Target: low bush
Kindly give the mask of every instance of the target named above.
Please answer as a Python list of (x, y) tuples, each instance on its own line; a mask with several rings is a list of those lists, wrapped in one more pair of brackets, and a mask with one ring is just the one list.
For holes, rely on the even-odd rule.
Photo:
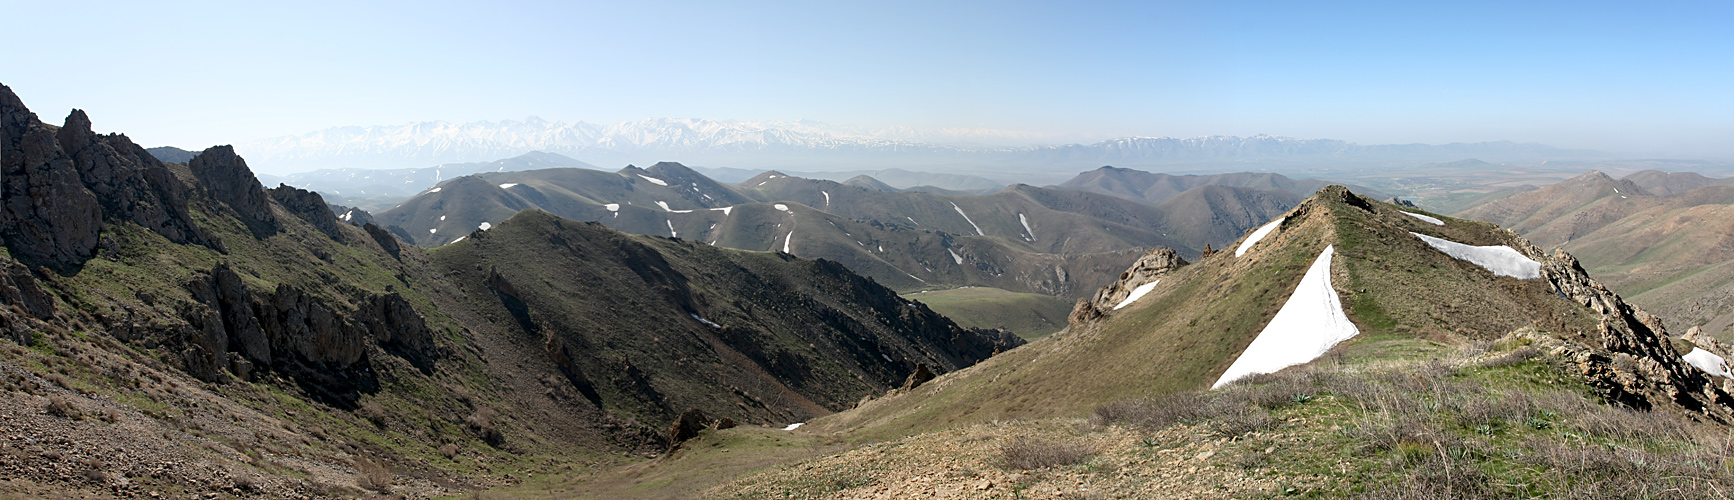
[(1091, 447), (1082, 444), (1054, 442), (1031, 438), (1022, 438), (1002, 446), (1002, 455), (1007, 468), (1015, 470), (1030, 470), (1084, 463), (1095, 452)]

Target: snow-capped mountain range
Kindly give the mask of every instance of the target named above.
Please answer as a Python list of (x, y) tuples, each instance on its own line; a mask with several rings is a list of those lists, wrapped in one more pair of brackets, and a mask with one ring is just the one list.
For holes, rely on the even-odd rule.
[(1474, 157), (1486, 159), (1548, 159), (1598, 157), (1597, 152), (1564, 150), (1542, 145), (1505, 142), (1435, 145), (1418, 144), (1365, 146), (1332, 139), (1301, 139), (1273, 136), (1129, 137), (1084, 144), (1008, 146), (1041, 142), (1039, 134), (984, 129), (848, 128), (811, 121), (777, 122), (657, 118), (606, 125), (549, 121), (532, 117), (519, 121), (452, 123), (438, 121), (389, 126), (341, 127), (241, 144), (237, 148), (259, 171), (281, 173), (333, 168), (414, 168), (446, 163), (496, 160), (535, 151), (559, 153), (605, 167), (667, 160), (716, 167), (811, 169), (970, 166), (1026, 168), (1087, 168), (1110, 163), (1119, 166), (1260, 159), (1352, 158), (1440, 161)]

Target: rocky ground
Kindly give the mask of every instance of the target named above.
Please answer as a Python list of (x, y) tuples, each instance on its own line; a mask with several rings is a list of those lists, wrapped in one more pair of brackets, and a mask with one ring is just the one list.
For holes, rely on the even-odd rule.
[[(1232, 446), (1229, 438), (1216, 437), (1203, 426), (1177, 426), (1150, 433), (1120, 426), (1099, 427), (1083, 419), (1052, 419), (1036, 421), (990, 423), (865, 446), (845, 453), (798, 462), (712, 490), (708, 496), (723, 498), (800, 498), (875, 499), (934, 498), (944, 499), (1147, 498), (1155, 491), (1172, 498), (1245, 498), (1279, 492), (1290, 485), (1259, 469), (1240, 466), (1249, 459), (1222, 452)], [(1024, 441), (1078, 447), (1090, 453), (1082, 463), (1026, 470), (1008, 464), (1006, 448)], [(1268, 448), (1306, 445), (1298, 436), (1272, 436)]]

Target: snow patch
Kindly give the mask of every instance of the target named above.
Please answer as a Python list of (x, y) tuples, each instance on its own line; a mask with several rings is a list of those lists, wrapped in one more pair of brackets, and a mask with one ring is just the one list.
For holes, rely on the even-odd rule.
[[(886, 355), (882, 353), (882, 358), (883, 358), (888, 362), (892, 362), (893, 360)], [(909, 307), (914, 307), (912, 303)]]
[(488, 230), (492, 227), (491, 223), (485, 221), (480, 223), (478, 227), (481, 230)]
[(788, 212), (790, 207), (784, 204), (774, 204), (773, 206), (776, 210)]
[(951, 203), (956, 211), (966, 219), (972, 226), (979, 235), (985, 236), (981, 229), (970, 219), (968, 215), (964, 213), (958, 205), (954, 203)]
[(512, 187), (518, 185), (518, 183), (503, 183), (498, 185), (502, 189), (507, 189)]
[(827, 207), (829, 206), (831, 202), (829, 194), (825, 191), (821, 191), (821, 192), (824, 196), (826, 205)]
[(456, 239), (449, 243), (447, 244), (454, 244), (459, 242), (462, 241), (467, 238), (467, 236), (463, 236)]
[(1125, 299), (1113, 307), (1113, 310), (1118, 310), (1136, 301), (1149, 293), (1160, 282), (1159, 278), (1158, 280), (1147, 283), (1134, 288)]
[(667, 182), (661, 179), (638, 174), (638, 176), (654, 184), (661, 186), (668, 186)]
[(1236, 257), (1240, 257), (1249, 249), (1278, 227), (1287, 217), (1279, 218), (1255, 230), (1237, 249), (1235, 253)]
[(440, 192), (444, 188), (440, 187), (436, 187), (430, 190), (429, 189), (429, 193), (436, 193)]
[(792, 231), (786, 236), (782, 251), (784, 253), (788, 253), (792, 254), (790, 247), (792, 239), (793, 231)]
[(1442, 220), (1426, 215), (1408, 212), (1405, 211), (1404, 214), (1414, 217), (1425, 222), (1427, 222), (1437, 226), (1442, 226), (1445, 224)]
[(1033, 231), (1027, 221), (1027, 219), (1024, 214), (1018, 212), (1018, 217), (1020, 222), (1023, 226), (1028, 234), (1031, 241), (1035, 241), (1036, 237), (1033, 235)]
[(1274, 372), (1286, 367), (1308, 362), (1324, 354), (1337, 344), (1358, 334), (1358, 330), (1343, 311), (1339, 297), (1331, 285), (1330, 272), (1335, 246), (1327, 246), (1308, 270), (1292, 295), (1255, 339), (1213, 385), (1213, 389), (1249, 375)]
[(721, 330), (722, 326), (718, 324), (708, 320), (696, 314), (688, 314), (693, 318), (704, 324)]
[(618, 212), (620, 205), (617, 203), (611, 203), (603, 205), (605, 209), (612, 212)]
[(352, 220), (353, 210), (349, 210), (340, 218), (347, 222)]
[(1452, 257), (1476, 264), (1499, 276), (1506, 276), (1522, 279), (1536, 279), (1541, 277), (1539, 271), (1541, 264), (1505, 245), (1485, 246), (1473, 246), (1412, 232), (1411, 234), (1421, 239), (1434, 248)]
[(447, 217), (448, 216), (443, 215), (439, 217), (440, 222), (441, 221), (445, 221)]
[(672, 211), (669, 206), (665, 201), (657, 200), (659, 201), (655, 201), (655, 204), (661, 207), (666, 211)]
[(667, 224), (671, 232), (671, 238), (677, 238), (678, 234), (675, 229), (673, 225), (671, 220), (666, 220)]
[(429, 230), (430, 234), (437, 234), (437, 228), (433, 228)]
[(732, 210), (732, 206), (729, 207), (715, 208), (708, 209), (714, 211), (719, 211), (723, 212), (725, 216), (729, 215)]
[(1694, 346), (1691, 352), (1681, 357), (1684, 361), (1710, 375), (1728, 378), (1734, 378), (1725, 359), (1715, 354)]
[(795, 430), (804, 425), (804, 422), (794, 423), (790, 424), (781, 430), (787, 431), (791, 431)]
[(956, 264), (960, 265), (963, 263), (963, 259), (960, 255), (948, 248), (947, 251), (951, 256), (954, 260)]

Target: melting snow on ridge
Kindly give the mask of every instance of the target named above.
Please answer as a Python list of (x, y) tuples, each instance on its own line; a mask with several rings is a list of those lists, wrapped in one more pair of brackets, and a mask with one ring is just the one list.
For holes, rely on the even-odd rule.
[(831, 201), (828, 192), (824, 191), (820, 191), (824, 196), (826, 205), (829, 206)]
[(654, 184), (662, 186), (666, 186), (668, 185), (665, 181), (660, 179), (638, 174), (638, 176)]
[(671, 232), (671, 237), (678, 237), (678, 233), (676, 232), (671, 220), (666, 221)]
[(960, 207), (953, 202), (952, 204), (955, 210), (967, 220), (972, 226), (979, 235), (986, 236), (975, 223), (962, 211)]
[(669, 206), (665, 201), (658, 200), (655, 203), (666, 211), (672, 211)]
[(1411, 216), (1423, 221), (1439, 226), (1443, 226), (1445, 224), (1442, 220), (1426, 215), (1408, 212), (1405, 211), (1404, 214)]
[(785, 242), (783, 246), (782, 252), (793, 254), (790, 250), (790, 245), (792, 240), (793, 230), (786, 236)]
[(1337, 344), (1358, 334), (1358, 330), (1343, 312), (1340, 300), (1330, 282), (1330, 269), (1335, 246), (1327, 246), (1308, 270), (1292, 295), (1255, 339), (1213, 385), (1213, 389), (1248, 375), (1274, 372), (1286, 367), (1308, 362), (1321, 356)]
[(436, 187), (430, 190), (429, 189), (429, 193), (437, 193), (439, 192), (444, 188), (440, 187)]
[(353, 210), (349, 210), (341, 217), (345, 222), (352, 220)]
[(1021, 224), (1022, 224), (1030, 238), (1031, 242), (1035, 240), (1035, 236), (1033, 235), (1033, 231), (1027, 221), (1027, 219), (1024, 214), (1020, 213), (1019, 212), (1018, 217)]
[(1113, 307), (1113, 310), (1117, 310), (1126, 306), (1138, 300), (1153, 290), (1160, 280), (1156, 280), (1139, 286), (1134, 288), (1125, 299)]
[(1473, 246), (1411, 232), (1411, 234), (1421, 239), (1434, 248), (1452, 257), (1470, 262), (1482, 267), (1499, 276), (1506, 276), (1522, 279), (1540, 279), (1540, 263), (1525, 256), (1514, 249), (1504, 245), (1486, 246)]
[(787, 205), (783, 204), (774, 204), (773, 207), (778, 210), (787, 212), (789, 209)]
[(1278, 218), (1254, 231), (1237, 249), (1235, 253), (1236, 257), (1242, 256), (1246, 251), (1261, 240), (1280, 225), (1286, 218)]
[(484, 230), (488, 230), (492, 227), (491, 223), (484, 221), (478, 226), (479, 229)]
[(708, 209), (710, 210), (723, 212), (725, 216), (729, 215), (733, 207), (731, 205), (730, 207), (714, 208)]
[(506, 189), (518, 185), (518, 183), (503, 183), (498, 185), (502, 189)]
[(961, 265), (964, 259), (958, 254), (948, 248), (947, 250), (956, 263), (957, 264)]
[(459, 242), (462, 241), (468, 237), (466, 236), (462, 236), (458, 238), (447, 244), (454, 244)]
[(781, 430), (787, 431), (791, 431), (795, 430), (804, 425), (804, 421), (799, 423), (794, 423), (790, 424)]
[(1681, 357), (1687, 363), (1711, 375), (1727, 378), (1734, 378), (1734, 373), (1731, 373), (1724, 358), (1700, 348), (1694, 347), (1691, 352)]

